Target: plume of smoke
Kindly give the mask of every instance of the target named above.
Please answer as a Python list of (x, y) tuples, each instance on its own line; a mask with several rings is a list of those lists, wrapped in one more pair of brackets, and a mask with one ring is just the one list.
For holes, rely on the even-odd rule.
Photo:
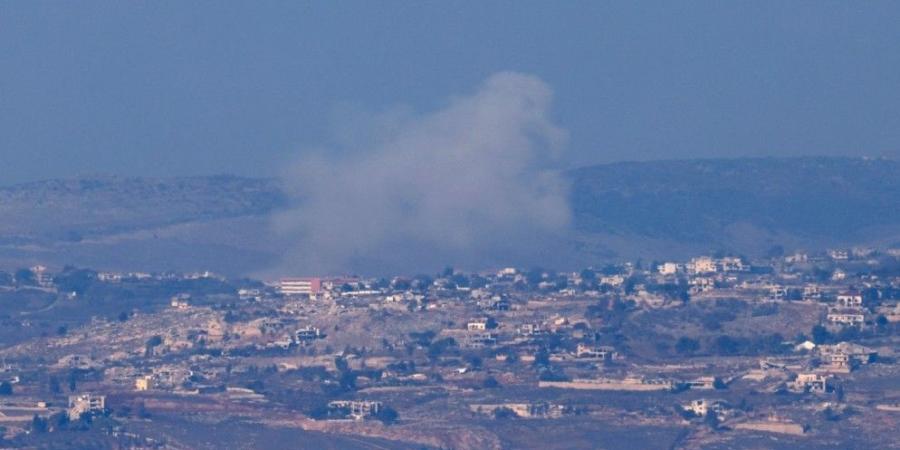
[(275, 216), (275, 228), (295, 242), (286, 255), (282, 271), (313, 273), (352, 272), (356, 273), (425, 272), (449, 265), (472, 268), (537, 262), (571, 221), (566, 186), (558, 174), (548, 168), (557, 157), (567, 134), (547, 118), (552, 93), (546, 84), (534, 76), (505, 72), (491, 76), (472, 94), (452, 99), (444, 108), (423, 115), (389, 115), (373, 121), (378, 129), (366, 144), (355, 150), (331, 149), (305, 157), (288, 169), (285, 182), (296, 201), (296, 206)]

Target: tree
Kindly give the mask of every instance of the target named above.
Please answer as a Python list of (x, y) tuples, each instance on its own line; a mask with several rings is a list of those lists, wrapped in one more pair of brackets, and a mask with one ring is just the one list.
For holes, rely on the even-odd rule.
[(390, 282), (386, 279), (382, 277), (375, 281), (373, 285), (374, 288), (379, 289), (385, 289), (389, 287), (390, 286)]
[(81, 297), (84, 293), (89, 289), (96, 279), (96, 272), (85, 269), (78, 269), (70, 266), (66, 266), (61, 273), (54, 277), (54, 281), (62, 292), (74, 292)]
[(146, 341), (145, 348), (145, 355), (148, 356), (152, 355), (154, 351), (154, 348), (162, 344), (164, 339), (159, 335), (154, 335)]
[(469, 287), (473, 289), (479, 289), (487, 286), (488, 280), (474, 273), (469, 279)]
[(423, 347), (428, 347), (431, 343), (433, 339), (436, 335), (436, 332), (432, 330), (427, 330), (423, 332), (410, 332), (409, 336), (418, 346)]
[(77, 373), (73, 370), (69, 372), (68, 381), (69, 392), (73, 392), (76, 390), (77, 386)]
[(401, 278), (395, 278), (391, 284), (393, 289), (403, 291), (409, 290), (411, 288), (411, 284), (410, 280), (408, 280)]
[(20, 268), (15, 273), (15, 277), (16, 281), (19, 285), (23, 285), (30, 286), (36, 285), (36, 277), (34, 273), (30, 269), (26, 268)]
[(697, 340), (683, 336), (676, 341), (675, 349), (677, 353), (684, 355), (689, 355), (695, 353), (699, 348), (699, 344)]
[(12, 395), (13, 391), (13, 387), (11, 383), (5, 381), (1, 383), (0, 384), (0, 395), (7, 396)]
[(341, 388), (346, 391), (351, 391), (356, 389), (356, 383), (357, 375), (354, 371), (350, 370), (351, 371), (344, 371), (340, 373), (339, 384)]
[(636, 284), (636, 280), (632, 277), (629, 277), (625, 282), (623, 286), (623, 290), (625, 294), (630, 295), (634, 293)]
[(422, 291), (427, 291), (429, 287), (433, 285), (433, 280), (430, 276), (426, 275), (421, 275), (421, 274), (414, 277), (413, 283), (413, 287), (417, 290)]
[(714, 343), (717, 353), (724, 355), (734, 355), (740, 352), (740, 343), (738, 340), (727, 335), (722, 335), (717, 337)]
[(51, 393), (57, 394), (61, 393), (61, 386), (59, 381), (57, 377), (55, 376), (50, 376), (48, 383), (48, 387)]
[(431, 343), (428, 347), (427, 355), (431, 359), (436, 359), (442, 355), (447, 348), (453, 347), (457, 346), (456, 340), (451, 337), (447, 337)]
[(48, 420), (35, 414), (32, 420), (31, 428), (34, 433), (44, 433), (48, 431)]
[(155, 335), (153, 336), (147, 340), (146, 345), (148, 347), (155, 347), (161, 345), (163, 341), (162, 337), (159, 335)]
[(713, 430), (717, 430), (719, 426), (719, 422), (717, 414), (713, 411), (709, 410), (704, 418), (704, 422), (709, 428)]
[(239, 320), (238, 316), (232, 311), (230, 310), (226, 312), (227, 313), (223, 316), (223, 320), (227, 323), (234, 323), (238, 321)]
[(811, 334), (813, 342), (817, 344), (821, 344), (829, 342), (831, 339), (831, 334), (824, 326), (820, 325), (815, 325), (811, 330)]
[(582, 280), (582, 282), (592, 281), (596, 281), (596, 273), (592, 270), (588, 268), (589, 269), (583, 269), (580, 273), (580, 277)]
[(136, 416), (140, 418), (145, 419), (150, 417), (150, 413), (149, 412), (146, 408), (145, 404), (143, 401), (139, 401), (136, 405)]
[(544, 273), (543, 269), (537, 267), (531, 269), (525, 273), (526, 280), (531, 287), (535, 287), (542, 281)]
[(545, 349), (542, 349), (536, 353), (534, 357), (533, 365), (537, 367), (544, 366), (549, 366), (550, 363), (549, 354)]
[(64, 412), (60, 412), (50, 417), (49, 421), (53, 423), (56, 429), (64, 429), (68, 426), (69, 422), (68, 414)]
[(386, 406), (378, 411), (375, 415), (375, 418), (380, 421), (385, 425), (390, 425), (394, 423), (398, 419), (399, 415), (396, 410), (390, 407)]

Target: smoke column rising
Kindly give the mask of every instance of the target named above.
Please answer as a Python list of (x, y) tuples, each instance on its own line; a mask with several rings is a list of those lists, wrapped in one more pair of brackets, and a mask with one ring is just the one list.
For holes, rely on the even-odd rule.
[(551, 122), (547, 115), (552, 98), (551, 89), (537, 77), (504, 71), (487, 78), (473, 94), (452, 98), (444, 108), (424, 114), (374, 121), (377, 136), (355, 149), (328, 149), (300, 159), (288, 169), (284, 182), (295, 199), (295, 206), (274, 218), (275, 229), (297, 244), (287, 251), (281, 271), (312, 273), (353, 273), (426, 272), (448, 265), (476, 269), (508, 264), (530, 264), (539, 262), (548, 245), (558, 245), (557, 238), (569, 225), (570, 213), (565, 182), (550, 168), (558, 157), (567, 134)]

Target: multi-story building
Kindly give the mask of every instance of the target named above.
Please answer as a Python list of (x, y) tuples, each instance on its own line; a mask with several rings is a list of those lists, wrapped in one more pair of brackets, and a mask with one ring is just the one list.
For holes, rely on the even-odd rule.
[(701, 274), (714, 273), (718, 271), (718, 265), (715, 259), (708, 257), (699, 257), (697, 258), (693, 258), (687, 266), (688, 270), (693, 274)]
[(297, 330), (295, 334), (296, 341), (303, 344), (312, 342), (322, 337), (321, 332), (319, 328), (310, 326), (306, 326), (305, 328)]
[(315, 298), (321, 290), (321, 279), (317, 278), (286, 278), (280, 280), (278, 284), (278, 291), (283, 295), (289, 297), (298, 297)]
[(471, 332), (466, 335), (466, 343), (469, 348), (481, 348), (493, 346), (497, 343), (497, 336), (495, 333), (485, 332)]
[(800, 373), (794, 381), (788, 383), (788, 387), (791, 391), (798, 392), (825, 393), (828, 387), (828, 378), (818, 373)]
[(345, 410), (347, 415), (357, 420), (376, 415), (383, 409), (383, 404), (379, 401), (360, 401), (341, 400), (337, 401), (332, 401), (327, 404), (330, 410)]
[(68, 397), (68, 407), (67, 414), (70, 420), (79, 420), (83, 414), (90, 413), (100, 413), (104, 411), (105, 407), (105, 396), (88, 394), (82, 394), (80, 395), (73, 395)]
[(837, 303), (841, 306), (846, 308), (855, 307), (861, 307), (863, 302), (863, 297), (859, 292), (851, 291), (843, 292), (837, 295)]
[(679, 264), (672, 262), (666, 262), (661, 264), (657, 268), (659, 274), (664, 275), (674, 275), (678, 273), (679, 269)]
[(848, 326), (860, 326), (864, 324), (865, 320), (865, 314), (861, 309), (855, 308), (832, 308), (827, 315), (828, 322), (833, 325)]
[(575, 356), (578, 358), (589, 359), (594, 359), (609, 360), (614, 359), (618, 355), (612, 347), (600, 346), (590, 346), (583, 344), (578, 344), (576, 348), (576, 352)]

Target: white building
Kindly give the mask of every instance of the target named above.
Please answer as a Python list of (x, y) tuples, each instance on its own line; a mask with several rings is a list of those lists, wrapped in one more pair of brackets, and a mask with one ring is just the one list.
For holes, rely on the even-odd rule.
[(719, 259), (718, 264), (722, 271), (727, 272), (740, 272), (749, 270), (749, 266), (745, 265), (741, 258), (737, 257), (724, 257)]
[(784, 259), (785, 262), (789, 264), (794, 264), (805, 263), (809, 261), (809, 256), (805, 253), (800, 252), (796, 252), (792, 255), (786, 256)]
[(610, 276), (604, 276), (600, 278), (600, 284), (604, 284), (609, 285), (615, 287), (619, 287), (624, 284), (625, 280), (624, 276), (618, 275), (614, 275)]
[(336, 410), (345, 410), (349, 416), (356, 420), (360, 420), (370, 416), (377, 415), (383, 408), (382, 402), (376, 401), (358, 401), (340, 400), (338, 401), (333, 401), (328, 404), (329, 409)]
[(854, 309), (833, 309), (827, 313), (827, 320), (831, 323), (837, 325), (857, 326), (863, 324), (865, 320), (865, 316), (862, 310)]
[(657, 271), (662, 275), (675, 275), (679, 270), (679, 264), (672, 262), (666, 262), (661, 264), (657, 267)]
[(466, 345), (471, 348), (483, 348), (492, 346), (497, 343), (497, 336), (495, 333), (485, 332), (471, 332), (466, 335)]
[(582, 344), (578, 344), (576, 351), (576, 358), (607, 360), (614, 359), (618, 355), (613, 348), (604, 346), (595, 347)]
[(822, 293), (821, 289), (818, 285), (812, 284), (807, 284), (803, 289), (802, 299), (805, 301), (816, 301), (822, 299)]
[(795, 392), (825, 393), (828, 387), (828, 378), (820, 374), (814, 373), (800, 373), (794, 381), (788, 383), (788, 388)]
[(39, 286), (44, 287), (53, 287), (53, 277), (48, 271), (47, 267), (41, 265), (37, 265), (30, 268), (31, 271), (34, 275), (35, 281)]
[(70, 420), (79, 420), (84, 413), (99, 413), (104, 411), (105, 407), (105, 396), (101, 396), (89, 394), (83, 394), (79, 395), (69, 396), (68, 401), (68, 407), (67, 414)]
[(297, 342), (302, 343), (308, 343), (320, 338), (323, 336), (319, 328), (310, 326), (307, 326), (303, 328), (296, 331), (294, 335)]
[(688, 282), (691, 286), (691, 293), (701, 293), (710, 291), (715, 288), (715, 280), (709, 277), (694, 277)]
[(863, 299), (861, 294), (857, 292), (843, 292), (837, 295), (837, 301), (840, 306), (845, 307), (861, 307), (862, 305)]
[(717, 262), (713, 258), (707, 257), (700, 257), (696, 258), (693, 258), (688, 265), (688, 270), (693, 274), (701, 274), (714, 273), (718, 271), (718, 266)]
[(250, 289), (243, 288), (238, 290), (238, 295), (241, 300), (260, 300), (262, 297), (262, 293), (260, 289), (254, 289), (256, 288)]
[(694, 400), (687, 404), (683, 406), (684, 410), (690, 412), (698, 417), (705, 417), (709, 410), (710, 404), (704, 399), (697, 399), (699, 400)]

